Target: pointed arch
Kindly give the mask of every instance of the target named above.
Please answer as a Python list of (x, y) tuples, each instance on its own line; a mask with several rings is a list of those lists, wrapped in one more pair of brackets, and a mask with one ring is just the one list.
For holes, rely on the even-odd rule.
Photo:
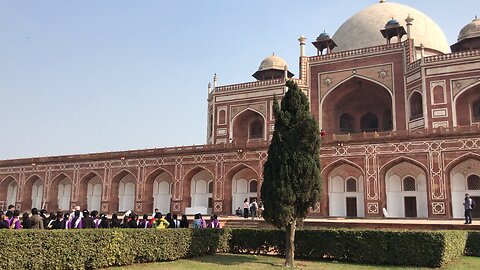
[(405, 162), (410, 163), (421, 168), (426, 175), (428, 175), (428, 171), (427, 167), (423, 164), (414, 159), (404, 156), (400, 156), (389, 161), (383, 165), (379, 168), (379, 174), (381, 175), (385, 175), (385, 173), (395, 166), (401, 163)]
[(129, 210), (134, 211), (136, 194), (136, 188), (137, 178), (134, 173), (129, 170), (125, 168), (113, 175), (110, 185), (110, 198), (111, 212), (117, 211), (121, 211), (121, 212)]
[(63, 172), (59, 172), (55, 177), (53, 177), (47, 190), (47, 195), (46, 200), (48, 208), (47, 210), (51, 211), (64, 210), (69, 210), (70, 206), (73, 183), (72, 179), (68, 175)]
[[(260, 193), (261, 181), (261, 176), (256, 169), (249, 165), (244, 163), (239, 163), (241, 164), (237, 164), (228, 170), (224, 178), (224, 188), (223, 192), (224, 204), (224, 210), (226, 214), (234, 214), (236, 209), (239, 207), (243, 208), (243, 202), (245, 198), (251, 199), (252, 198), (258, 198)], [(252, 190), (252, 187), (256, 187), (256, 190)]]
[[(267, 122), (266, 116), (261, 112), (255, 109), (249, 107), (244, 109), (235, 115), (230, 122), (229, 126), (229, 130), (230, 138), (228, 139), (233, 139), (234, 141), (238, 141), (249, 140), (250, 124), (257, 119), (261, 118), (263, 130), (262, 131), (263, 137), (259, 138), (251, 138), (254, 139), (266, 139), (267, 134), (267, 130), (266, 126)], [(244, 117), (247, 112), (248, 115), (248, 112), (251, 112), (253, 118), (249, 119), (246, 124), (247, 128), (240, 129), (246, 133), (238, 133), (238, 132), (234, 134), (236, 125), (238, 130), (239, 128), (237, 124), (237, 118)]]
[(101, 206), (102, 195), (104, 187), (103, 182), (105, 181), (99, 172), (91, 170), (81, 176), (79, 180), (77, 185), (78, 191), (77, 204), (82, 208), (80, 209), (100, 210)]
[(385, 164), (380, 170), (381, 183), (384, 183), (384, 191), (386, 195), (386, 208), (390, 217), (410, 217), (429, 218), (429, 184), (427, 180), (428, 172), (423, 164), (413, 159), (405, 157), (399, 157)]
[[(322, 97), (320, 92), (319, 109), (318, 113), (319, 117), (319, 125), (324, 129), (330, 130), (330, 134), (340, 132), (339, 122), (340, 116), (345, 113), (349, 113), (353, 115), (361, 115), (367, 113), (369, 109), (374, 114), (379, 118), (383, 117), (384, 109), (389, 109), (392, 113), (392, 121), (386, 121), (386, 119), (381, 119), (380, 124), (393, 122), (393, 130), (396, 130), (396, 109), (395, 98), (392, 90), (382, 83), (367, 77), (356, 74), (345, 79), (326, 92)], [(373, 106), (373, 101), (368, 99), (360, 98), (370, 94), (376, 96), (375, 101), (378, 106)], [(380, 130), (383, 131), (384, 129), (391, 130), (392, 126), (390, 125), (386, 127), (382, 126)], [(359, 124), (354, 126), (358, 128)], [(361, 132), (357, 129), (356, 132)], [(334, 95), (331, 93), (337, 93)]]
[(341, 166), (339, 165), (347, 164), (352, 166), (358, 169), (362, 172), (362, 175), (366, 174), (365, 173), (362, 167), (351, 161), (344, 158), (342, 158), (335, 160), (335, 161), (324, 166), (321, 172), (322, 176), (326, 176), (337, 167)]
[[(452, 108), (452, 112), (453, 126), (455, 127), (459, 125), (459, 120), (457, 110), (457, 104), (458, 100), (473, 89), (479, 87), (480, 87), (480, 81), (477, 82), (463, 89), (453, 97)], [(470, 109), (470, 105), (469, 103), (468, 109)]]
[[(174, 191), (174, 177), (172, 173), (163, 167), (158, 167), (147, 174), (146, 178), (144, 185), (145, 196), (144, 197), (144, 209), (147, 209), (147, 211), (153, 210), (157, 207), (163, 214), (168, 208), (167, 212), (170, 212), (171, 198)], [(168, 183), (169, 187), (169, 194), (160, 194), (164, 187), (163, 182)]]
[[(39, 208), (43, 208), (43, 198), (45, 183), (44, 179), (37, 174), (32, 174), (25, 180), (23, 188), (22, 203), (22, 210), (28, 210), (32, 208), (32, 206)], [(35, 202), (32, 202), (32, 198), (35, 199)]]
[[(208, 207), (207, 186), (208, 181), (215, 179), (215, 175), (212, 171), (201, 165), (197, 165), (188, 171), (184, 176), (182, 180), (183, 200), (186, 201), (185, 209), (185, 213), (196, 212), (205, 212)], [(205, 185), (205, 192), (201, 192), (197, 189), (203, 189), (203, 185)], [(197, 183), (199, 185), (197, 188)]]
[(0, 182), (0, 202), (4, 202), (1, 204), (4, 205), (5, 209), (0, 209), (1, 210), (6, 210), (7, 205), (16, 205), (16, 203), (18, 192), (18, 182), (16, 178), (15, 178), (11, 175), (7, 175), (7, 176), (3, 178)]
[(415, 120), (423, 117), (424, 116), (423, 107), (423, 94), (419, 91), (415, 90), (410, 94), (407, 100), (408, 100), (408, 117), (409, 121)]
[(458, 165), (470, 159), (477, 160), (479, 160), (480, 162), (480, 154), (469, 152), (467, 153), (462, 155), (454, 159), (448, 163), (445, 167), (445, 174), (448, 175), (449, 175), (452, 170)]

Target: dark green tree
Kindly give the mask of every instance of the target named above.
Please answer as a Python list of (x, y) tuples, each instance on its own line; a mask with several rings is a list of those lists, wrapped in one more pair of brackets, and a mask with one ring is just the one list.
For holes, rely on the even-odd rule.
[(280, 109), (275, 97), (274, 103), (275, 129), (268, 153), (268, 158), (264, 166), (264, 178), (261, 189), (261, 198), (264, 204), (264, 210), (262, 214), (267, 222), (275, 226), (286, 230), (286, 257), (285, 266), (294, 267), (294, 242), (296, 226), (303, 221), (314, 204), (320, 200), (322, 181), (320, 175), (320, 158), (319, 153), (321, 141), (317, 122), (310, 113), (308, 99), (293, 81), (287, 81), (288, 90), (282, 100)]

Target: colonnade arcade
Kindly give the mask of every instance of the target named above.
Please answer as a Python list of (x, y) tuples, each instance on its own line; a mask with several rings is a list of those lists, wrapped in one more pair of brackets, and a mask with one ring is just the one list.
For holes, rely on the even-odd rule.
[[(15, 205), (22, 211), (27, 211), (34, 207), (51, 211), (67, 211), (78, 204), (82, 209), (96, 210), (109, 213), (116, 212), (123, 212), (130, 210), (142, 213), (150, 213), (156, 208), (163, 213), (171, 212), (192, 214), (199, 213), (209, 214), (214, 212), (221, 214), (233, 214), (238, 207), (243, 207), (244, 199), (259, 198), (260, 187), (259, 166), (264, 166), (256, 159), (251, 166), (247, 164), (252, 162), (221, 165), (224, 176), (214, 173), (219, 164), (215, 164), (155, 167), (107, 169), (78, 172), (47, 172), (16, 175), (0, 175), (0, 200), (4, 208), (9, 204)], [(245, 158), (247, 153), (239, 155)], [(258, 153), (253, 154), (258, 157)]]

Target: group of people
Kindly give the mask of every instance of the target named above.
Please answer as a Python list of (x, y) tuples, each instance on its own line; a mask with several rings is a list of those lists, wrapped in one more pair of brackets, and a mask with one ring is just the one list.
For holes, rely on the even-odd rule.
[(264, 209), (263, 202), (257, 203), (257, 199), (253, 199), (251, 203), (250, 204), (248, 199), (247, 197), (244, 201), (243, 206), (243, 213), (240, 207), (236, 210), (236, 215), (241, 216), (243, 216), (246, 220), (249, 216), (253, 219), (261, 217)]
[[(77, 205), (71, 212), (64, 213), (59, 210), (57, 213), (51, 212), (47, 218), (47, 211), (34, 208), (31, 211), (31, 215), (25, 212), (20, 219), (20, 211), (15, 209), (14, 205), (10, 205), (5, 213), (0, 212), (0, 229), (87, 229), (110, 228), (155, 228), (159, 229), (170, 228), (188, 228), (190, 224), (186, 215), (182, 215), (180, 220), (177, 215), (169, 213), (164, 216), (156, 208), (152, 215), (144, 214), (141, 220), (137, 214), (130, 211), (126, 212), (121, 220), (117, 213), (113, 213), (110, 220), (106, 214), (100, 214), (95, 210), (90, 212), (86, 209), (81, 211)], [(192, 226), (194, 228), (220, 228), (220, 223), (216, 215), (211, 216), (209, 222), (205, 221), (201, 214), (196, 214)]]

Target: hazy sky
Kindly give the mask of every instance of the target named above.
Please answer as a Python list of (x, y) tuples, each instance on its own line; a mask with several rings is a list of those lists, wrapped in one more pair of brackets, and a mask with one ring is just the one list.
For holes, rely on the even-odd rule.
[[(207, 85), (214, 73), (218, 73), (220, 85), (239, 83), (254, 80), (251, 76), (257, 69), (261, 60), (275, 52), (287, 61), (293, 73), (298, 74), (298, 37), (302, 34), (308, 38), (307, 55), (315, 55), (315, 48), (310, 44), (324, 29), (332, 35), (343, 22), (355, 13), (378, 1), (370, 0), (305, 1), (265, 0), (228, 1), (224, 0), (150, 1), (123, 1), (119, 0), (85, 1), (50, 1), (46, 0), (14, 1), (0, 0), (0, 159), (138, 149), (181, 145), (204, 144), (206, 139)], [(451, 45), (455, 42), (460, 29), (480, 13), (480, 2), (476, 0), (447, 1), (443, 0), (399, 0), (393, 1), (411, 6), (427, 14), (441, 26)]]

